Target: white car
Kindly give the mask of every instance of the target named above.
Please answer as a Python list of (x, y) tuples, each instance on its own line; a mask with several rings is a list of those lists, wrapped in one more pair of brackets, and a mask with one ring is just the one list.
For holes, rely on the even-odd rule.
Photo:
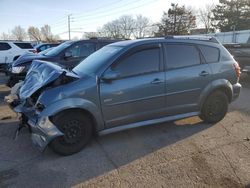
[(35, 52), (35, 50), (32, 46), (31, 43), (27, 42), (11, 41), (0, 41), (0, 71), (5, 71), (9, 64), (10, 63), (11, 63), (15, 60), (21, 55), (28, 52)]

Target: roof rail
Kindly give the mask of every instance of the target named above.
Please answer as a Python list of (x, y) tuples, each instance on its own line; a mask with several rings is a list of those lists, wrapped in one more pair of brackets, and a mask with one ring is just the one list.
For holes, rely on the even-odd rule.
[(193, 40), (208, 41), (216, 43), (220, 43), (219, 42), (215, 37), (203, 36), (198, 36), (192, 35), (194, 36), (189, 35), (191, 36), (187, 35), (179, 36), (175, 36), (169, 35), (171, 36), (166, 36), (165, 39), (188, 39)]

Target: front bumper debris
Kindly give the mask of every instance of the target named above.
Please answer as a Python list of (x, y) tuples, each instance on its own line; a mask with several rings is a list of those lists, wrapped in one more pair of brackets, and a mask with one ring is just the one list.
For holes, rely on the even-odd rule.
[(20, 122), (29, 128), (29, 129), (31, 133), (31, 137), (32, 141), (36, 147), (38, 147), (39, 150), (43, 151), (50, 142), (57, 137), (65, 135), (49, 120), (49, 117), (40, 117), (33, 108), (27, 108), (22, 105), (24, 104), (20, 104), (13, 109), (16, 113), (21, 114), (21, 117)]

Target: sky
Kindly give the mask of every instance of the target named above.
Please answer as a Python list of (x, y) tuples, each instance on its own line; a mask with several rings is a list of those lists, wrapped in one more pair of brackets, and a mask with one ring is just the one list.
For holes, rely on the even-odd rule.
[(26, 29), (30, 26), (41, 27), (46, 24), (49, 24), (53, 33), (58, 35), (63, 39), (68, 39), (68, 15), (70, 15), (71, 25), (71, 37), (81, 37), (84, 32), (94, 32), (103, 25), (108, 22), (118, 18), (123, 15), (131, 15), (135, 16), (140, 14), (149, 18), (152, 22), (156, 22), (160, 21), (163, 12), (168, 10), (172, 2), (188, 7), (190, 6), (196, 9), (203, 7), (207, 4), (217, 4), (220, 0), (101, 0), (29, 0), (0, 0), (0, 34), (3, 32), (10, 33), (13, 28), (18, 25)]

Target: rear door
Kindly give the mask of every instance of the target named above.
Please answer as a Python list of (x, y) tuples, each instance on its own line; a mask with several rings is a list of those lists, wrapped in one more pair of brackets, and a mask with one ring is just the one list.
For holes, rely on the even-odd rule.
[(141, 46), (131, 50), (110, 66), (105, 72), (115, 72), (120, 75), (118, 78), (111, 81), (101, 81), (100, 86), (100, 93), (102, 110), (106, 126), (111, 127), (143, 121), (162, 117), (165, 106), (165, 83), (162, 59), (162, 48), (160, 44), (153, 44), (151, 45)]
[(199, 109), (198, 101), (202, 91), (209, 83), (211, 80), (211, 71), (209, 65), (205, 62), (203, 57), (200, 51), (197, 46), (191, 44), (181, 43), (175, 43), (169, 44), (169, 43), (165, 45), (166, 58), (165, 59), (166, 70), (167, 69), (165, 74), (166, 78), (166, 89), (167, 111), (167, 115), (173, 115), (190, 112), (198, 111)]

